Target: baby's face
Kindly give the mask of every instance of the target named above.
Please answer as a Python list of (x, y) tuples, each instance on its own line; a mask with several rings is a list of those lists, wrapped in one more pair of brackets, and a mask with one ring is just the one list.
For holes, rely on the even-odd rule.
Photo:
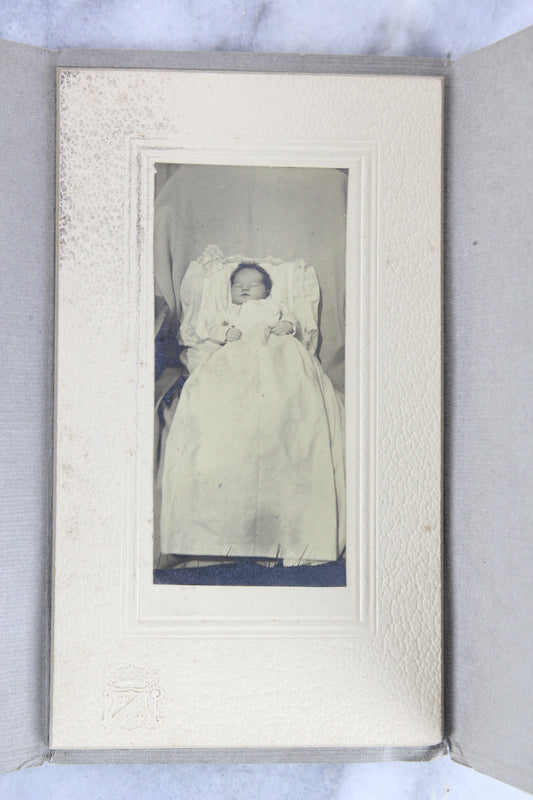
[(236, 274), (231, 290), (232, 303), (237, 304), (242, 304), (251, 300), (256, 300), (265, 299), (267, 295), (267, 291), (261, 275), (256, 269), (242, 269)]

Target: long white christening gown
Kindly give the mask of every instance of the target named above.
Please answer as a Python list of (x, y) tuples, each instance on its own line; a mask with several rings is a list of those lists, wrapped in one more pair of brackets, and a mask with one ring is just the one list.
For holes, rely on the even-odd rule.
[(286, 564), (337, 560), (344, 547), (344, 456), (342, 410), (330, 380), (325, 376), (317, 359), (292, 335), (274, 335), (269, 328), (283, 316), (279, 304), (270, 297), (265, 300), (249, 301), (241, 306), (231, 305), (214, 322), (212, 337), (217, 339), (217, 325), (234, 324), (243, 332), (240, 340), (229, 342), (210, 352), (186, 381), (166, 441), (162, 481), (161, 539), (163, 552), (192, 556), (282, 558)]

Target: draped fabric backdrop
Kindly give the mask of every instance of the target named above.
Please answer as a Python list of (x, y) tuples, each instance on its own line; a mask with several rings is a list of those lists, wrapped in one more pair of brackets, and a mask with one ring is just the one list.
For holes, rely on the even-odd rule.
[(227, 255), (240, 254), (249, 258), (274, 257), (286, 260), (302, 259), (315, 268), (321, 287), (320, 345), (319, 355), (323, 368), (339, 392), (344, 390), (344, 313), (347, 177), (346, 171), (335, 169), (184, 165), (162, 165), (157, 166), (154, 254), (155, 258), (156, 312), (164, 311), (163, 331), (172, 336), (177, 332), (177, 315), (179, 311), (179, 290), (182, 278), (190, 262), (201, 254), (207, 245), (216, 244)]

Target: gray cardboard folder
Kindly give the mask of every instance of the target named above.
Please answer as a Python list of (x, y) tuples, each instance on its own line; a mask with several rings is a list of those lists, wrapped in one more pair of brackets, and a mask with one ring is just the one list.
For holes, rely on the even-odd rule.
[[(432, 59), (75, 50), (49, 51), (1, 41), (0, 198), (2, 306), (0, 320), (3, 365), (0, 379), (1, 453), (2, 588), (0, 765), (5, 771), (44, 762), (193, 762), (425, 760), (451, 749), (452, 759), (533, 792), (533, 633), (531, 599), (533, 551), (530, 441), (533, 382), (531, 367), (531, 285), (533, 156), (531, 151), (533, 34), (532, 28), (455, 62)], [(55, 144), (55, 69), (70, 66), (437, 75), (446, 77), (444, 239), (444, 418), (445, 674), (444, 679), (445, 739), (441, 746), (415, 749), (175, 750), (50, 752), (47, 739), (53, 413)]]

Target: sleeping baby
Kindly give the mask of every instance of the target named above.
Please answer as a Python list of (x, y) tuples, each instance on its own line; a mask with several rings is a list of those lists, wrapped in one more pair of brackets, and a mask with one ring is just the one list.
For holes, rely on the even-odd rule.
[(211, 340), (220, 344), (236, 341), (246, 332), (258, 325), (263, 327), (265, 342), (270, 333), (280, 336), (294, 333), (296, 329), (296, 317), (284, 309), (281, 303), (275, 301), (271, 295), (272, 281), (266, 270), (254, 262), (242, 262), (233, 272), (230, 277), (231, 293), (231, 303), (217, 316), (209, 330), (209, 336)]
[(256, 262), (241, 262), (230, 275), (226, 305), (207, 322), (208, 339), (217, 346), (207, 354), (185, 383), (166, 441), (162, 475), (161, 541), (162, 552), (192, 558), (226, 558), (249, 557), (282, 560), (285, 566), (337, 560), (344, 548), (344, 443), (341, 409), (334, 390), (316, 357), (299, 341), (299, 326), (295, 315), (271, 294), (273, 283), (269, 273)]

